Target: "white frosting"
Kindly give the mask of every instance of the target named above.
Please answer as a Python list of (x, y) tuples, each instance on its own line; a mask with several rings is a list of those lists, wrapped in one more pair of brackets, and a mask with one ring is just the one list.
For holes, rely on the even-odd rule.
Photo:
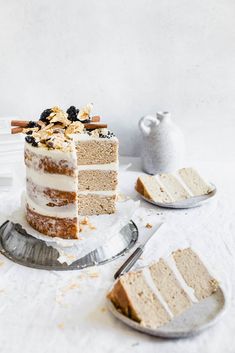
[(71, 176), (56, 174), (51, 174), (37, 171), (31, 168), (26, 167), (26, 177), (31, 179), (34, 184), (44, 187), (46, 187), (62, 191), (77, 191), (77, 178)]
[(87, 170), (105, 170), (118, 171), (118, 162), (112, 162), (114, 163), (104, 164), (88, 165), (78, 165), (77, 168), (78, 171)]
[(144, 277), (147, 284), (151, 289), (161, 304), (167, 312), (171, 318), (171, 320), (174, 316), (170, 309), (168, 305), (165, 301), (157, 287), (156, 287), (151, 275), (150, 271), (148, 267), (145, 267), (142, 272)]
[(70, 152), (56, 149), (49, 149), (45, 147), (35, 147), (30, 144), (26, 142), (25, 145), (25, 149), (30, 151), (37, 155), (40, 159), (40, 156), (47, 157), (52, 159), (56, 161), (65, 160), (66, 160), (75, 164), (77, 159), (75, 150)]
[(102, 138), (96, 136), (90, 135), (89, 135), (86, 133), (82, 133), (78, 134), (75, 134), (71, 135), (75, 143), (79, 141), (104, 141), (118, 141), (117, 137), (113, 136), (109, 138), (108, 137)]
[(153, 176), (156, 178), (154, 179), (156, 179), (160, 186), (168, 195), (172, 202), (174, 201), (174, 199), (167, 188), (162, 182), (158, 174)]
[(98, 191), (91, 191), (85, 190), (87, 191), (80, 191), (79, 189), (78, 194), (79, 195), (92, 195), (109, 196), (113, 196), (117, 195), (117, 191), (115, 190)]
[(59, 206), (51, 207), (44, 205), (39, 205), (34, 202), (27, 194), (26, 196), (26, 201), (30, 209), (35, 212), (45, 216), (60, 218), (72, 218), (77, 217), (78, 213), (77, 208), (76, 206), (70, 207), (72, 206), (65, 206), (57, 207)]
[(187, 285), (187, 284), (181, 274), (177, 267), (172, 254), (166, 258), (164, 258), (164, 260), (173, 272), (180, 285), (186, 293), (193, 303), (197, 303), (198, 301), (194, 293), (195, 292), (193, 288)]
[(172, 173), (172, 174), (178, 181), (183, 187), (190, 195), (191, 197), (195, 195), (193, 193), (190, 189), (186, 184), (182, 178), (181, 177), (179, 173), (179, 171), (174, 172), (176, 173)]

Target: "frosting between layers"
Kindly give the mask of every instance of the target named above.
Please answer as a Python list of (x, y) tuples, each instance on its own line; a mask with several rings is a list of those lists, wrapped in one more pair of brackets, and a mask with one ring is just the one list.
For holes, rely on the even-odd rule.
[(78, 197), (80, 195), (92, 195), (109, 196), (113, 196), (117, 195), (117, 191), (115, 190), (98, 191), (87, 191), (89, 190), (81, 191), (79, 189), (78, 193)]
[(34, 169), (26, 167), (26, 177), (32, 180), (33, 183), (40, 186), (58, 190), (63, 191), (72, 191), (76, 192), (77, 190), (77, 178), (71, 176), (56, 174), (42, 173), (44, 172), (35, 171)]
[(78, 165), (77, 168), (78, 171), (89, 170), (106, 170), (117, 171), (118, 169), (118, 162), (113, 162), (111, 163), (105, 164), (83, 165)]

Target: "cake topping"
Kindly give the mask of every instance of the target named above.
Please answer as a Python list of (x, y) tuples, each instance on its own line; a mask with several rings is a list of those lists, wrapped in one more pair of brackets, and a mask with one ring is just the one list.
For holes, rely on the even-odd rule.
[(71, 106), (67, 109), (68, 119), (71, 121), (76, 121), (78, 120), (77, 116), (79, 112), (79, 109), (75, 109), (77, 108), (75, 106)]
[(100, 116), (91, 117), (91, 113), (93, 106), (91, 102), (79, 110), (74, 106), (70, 106), (65, 113), (61, 108), (56, 106), (45, 110), (41, 113), (39, 121), (36, 122), (32, 121), (12, 121), (11, 126), (19, 126), (12, 129), (12, 133), (22, 132), (26, 134), (26, 142), (31, 144), (36, 147), (45, 147), (51, 149), (64, 149), (71, 148), (73, 137), (70, 135), (83, 134), (96, 138), (110, 138), (116, 136), (107, 129), (107, 124), (99, 123), (100, 119)]
[(94, 104), (90, 103), (88, 104), (82, 108), (80, 110), (78, 114), (78, 119), (83, 122), (86, 122), (90, 121), (90, 115), (93, 108), (93, 105)]

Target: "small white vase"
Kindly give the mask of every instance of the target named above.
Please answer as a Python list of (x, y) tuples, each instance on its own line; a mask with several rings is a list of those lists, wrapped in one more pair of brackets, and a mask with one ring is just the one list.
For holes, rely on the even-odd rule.
[(140, 119), (139, 126), (142, 136), (142, 146), (141, 153), (142, 167), (145, 172), (149, 174), (155, 174), (165, 172), (171, 172), (183, 166), (185, 143), (183, 134), (178, 126), (172, 122), (170, 112), (159, 112), (154, 116), (148, 115)]

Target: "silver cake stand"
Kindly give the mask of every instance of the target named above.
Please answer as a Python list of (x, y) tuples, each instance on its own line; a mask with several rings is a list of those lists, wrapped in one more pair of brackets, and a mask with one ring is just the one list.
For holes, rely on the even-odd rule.
[(59, 254), (57, 250), (50, 246), (47, 246), (45, 242), (35, 238), (24, 230), (21, 225), (6, 221), (0, 228), (0, 253), (16, 263), (29, 267), (40, 269), (53, 270), (74, 270), (83, 269), (91, 266), (104, 264), (117, 258), (123, 255), (134, 246), (138, 238), (138, 229), (134, 222), (131, 221), (121, 229), (119, 233), (113, 237), (101, 247), (98, 248), (81, 258), (68, 265), (64, 263), (62, 265), (58, 260)]

